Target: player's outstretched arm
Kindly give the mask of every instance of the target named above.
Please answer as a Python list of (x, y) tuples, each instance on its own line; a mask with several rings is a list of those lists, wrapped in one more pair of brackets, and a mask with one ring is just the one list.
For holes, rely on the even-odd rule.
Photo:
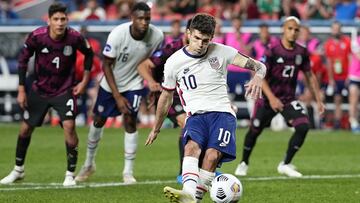
[(154, 92), (162, 90), (161, 89), (161, 85), (155, 81), (153, 77), (152, 76), (151, 72), (151, 68), (155, 68), (155, 66), (153, 62), (149, 59), (145, 59), (147, 60), (142, 61), (139, 65), (137, 69), (140, 76), (142, 76), (148, 83), (150, 91)]
[(247, 56), (240, 53), (237, 53), (235, 57), (232, 64), (233, 64), (239, 67), (254, 71), (255, 73), (254, 77), (245, 85), (246, 89), (245, 96), (249, 97), (254, 99), (261, 98), (262, 90), (261, 92), (263, 79), (265, 78), (266, 72), (266, 66), (262, 63)]
[(172, 105), (173, 99), (173, 94), (174, 92), (170, 90), (163, 90), (158, 101), (158, 105), (156, 110), (156, 114), (155, 123), (145, 143), (145, 145), (149, 145), (153, 143), (160, 131), (160, 129), (171, 105)]
[(320, 92), (321, 92), (319, 86), (318, 82), (315, 75), (312, 71), (309, 71), (305, 72), (305, 78), (308, 85), (309, 83), (309, 89), (315, 99), (317, 103), (317, 106), (319, 114), (321, 114), (325, 112), (325, 106), (321, 99)]

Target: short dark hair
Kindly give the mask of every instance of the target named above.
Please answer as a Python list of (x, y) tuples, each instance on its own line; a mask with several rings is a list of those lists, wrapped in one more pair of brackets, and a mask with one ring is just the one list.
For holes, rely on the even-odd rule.
[(186, 26), (186, 30), (189, 29), (190, 29), (191, 21), (192, 23), (192, 18), (191, 18), (189, 19), (188, 20)]
[(270, 26), (268, 24), (263, 22), (264, 23), (260, 23), (259, 26), (259, 28), (268, 28)]
[(67, 14), (67, 9), (66, 5), (63, 4), (59, 2), (53, 2), (55, 3), (51, 4), (48, 10), (48, 16), (51, 17), (56, 13), (59, 12)]
[(199, 13), (201, 14), (197, 14), (192, 18), (190, 28), (191, 31), (195, 29), (199, 31), (203, 34), (208, 34), (212, 36), (213, 36), (215, 28), (216, 22), (213, 16), (203, 13)]
[(132, 6), (131, 13), (133, 13), (139, 10), (141, 11), (150, 12), (150, 7), (144, 2), (140, 2), (136, 3), (133, 7)]

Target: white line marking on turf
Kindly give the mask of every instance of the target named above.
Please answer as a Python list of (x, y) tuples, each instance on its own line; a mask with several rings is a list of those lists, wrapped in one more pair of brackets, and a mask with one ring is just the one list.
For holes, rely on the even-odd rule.
[[(35, 190), (58, 189), (68, 189), (87, 188), (110, 187), (121, 186), (144, 185), (171, 184), (177, 182), (174, 180), (159, 180), (155, 181), (148, 181), (138, 182), (134, 184), (126, 184), (122, 182), (118, 182), (96, 183), (81, 183), (78, 185), (70, 187), (65, 187), (60, 183), (16, 183), (8, 185), (6, 188), (5, 185), (0, 185), (0, 191), (7, 191), (30, 190)], [(341, 175), (312, 175), (304, 176), (300, 178), (291, 178), (282, 176), (260, 177), (243, 177), (239, 179), (246, 181), (265, 181), (280, 180), (284, 180), (309, 179), (307, 180), (314, 179), (333, 179), (356, 178), (360, 178), (360, 174), (345, 174)], [(15, 187), (19, 185), (21, 187)]]

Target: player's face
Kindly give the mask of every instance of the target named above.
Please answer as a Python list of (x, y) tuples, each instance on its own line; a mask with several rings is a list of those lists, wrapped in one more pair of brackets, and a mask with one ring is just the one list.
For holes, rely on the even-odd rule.
[(60, 12), (56, 12), (49, 18), (48, 23), (48, 24), (50, 28), (50, 35), (53, 37), (58, 38), (64, 35), (67, 26), (68, 20), (68, 19), (65, 13)]
[(269, 38), (270, 34), (268, 28), (269, 27), (261, 27), (260, 29), (260, 33), (259, 34), (261, 39), (267, 40)]
[(285, 41), (286, 39), (289, 42), (295, 42), (297, 39), (299, 35), (300, 28), (299, 24), (296, 23), (296, 21), (292, 20), (285, 22), (283, 29)]
[(132, 28), (135, 33), (134, 34), (138, 36), (144, 36), (148, 30), (151, 18), (150, 12), (139, 10), (141, 11), (135, 11), (135, 12), (132, 16), (132, 23), (133, 21), (132, 27), (134, 28)]
[(208, 46), (210, 41), (211, 41), (212, 37), (211, 35), (203, 34), (199, 31), (195, 29), (191, 31), (190, 30), (188, 34), (189, 40), (189, 47), (190, 51), (199, 55), (200, 55), (206, 52)]
[(340, 36), (341, 32), (341, 25), (337, 23), (333, 23), (335, 24), (332, 24), (331, 29), (332, 35), (335, 36)]

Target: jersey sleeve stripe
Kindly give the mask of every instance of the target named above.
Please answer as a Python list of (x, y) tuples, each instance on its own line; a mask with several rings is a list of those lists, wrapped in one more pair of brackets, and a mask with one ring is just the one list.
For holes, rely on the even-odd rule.
[(169, 91), (173, 91), (177, 88), (169, 88), (162, 85), (162, 88), (165, 90)]

